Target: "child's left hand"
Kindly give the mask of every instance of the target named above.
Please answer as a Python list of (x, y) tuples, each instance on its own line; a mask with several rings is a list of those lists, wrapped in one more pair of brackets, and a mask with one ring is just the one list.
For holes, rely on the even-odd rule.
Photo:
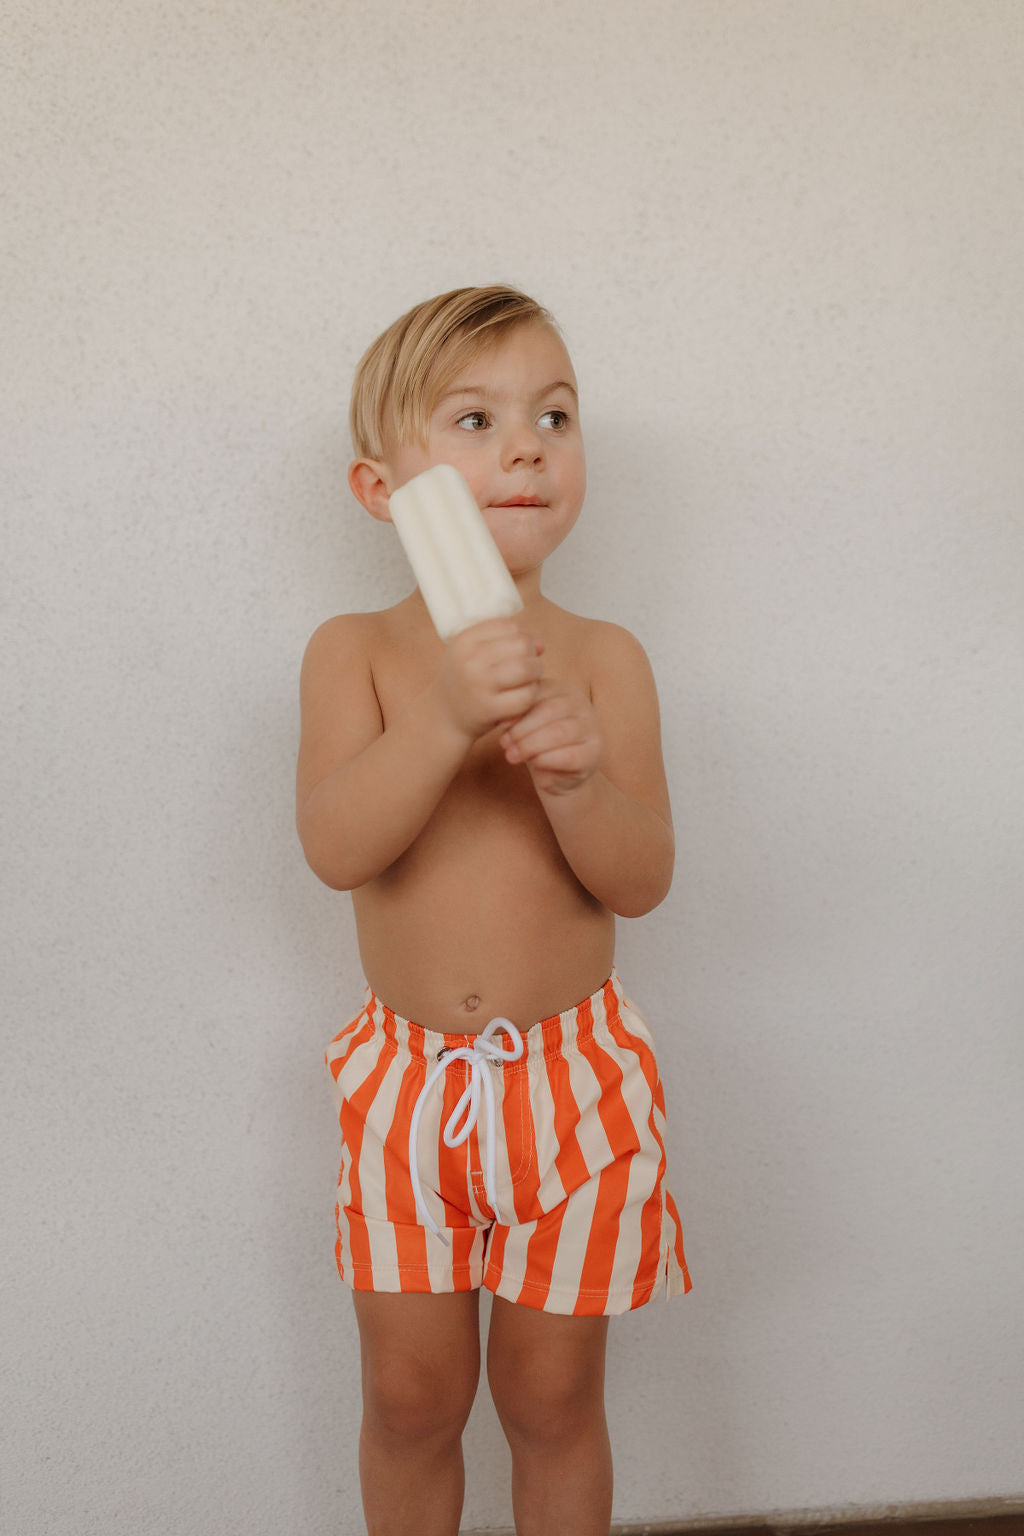
[(499, 739), (508, 763), (527, 765), (538, 791), (557, 794), (574, 791), (593, 774), (602, 759), (604, 744), (599, 722), (592, 704), (582, 692), (568, 684), (542, 679), (539, 684), (537, 700), (528, 712), (506, 728)]

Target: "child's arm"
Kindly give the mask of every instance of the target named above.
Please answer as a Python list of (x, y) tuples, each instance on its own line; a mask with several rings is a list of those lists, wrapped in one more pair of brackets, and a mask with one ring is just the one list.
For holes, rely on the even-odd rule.
[(511, 620), (492, 620), (469, 629), (446, 646), (437, 675), (386, 728), (374, 686), (368, 624), (364, 616), (352, 615), (330, 620), (313, 635), (303, 662), (301, 688), (302, 730), (297, 779), (297, 827), (307, 861), (321, 880), (333, 889), (348, 890), (361, 886), (393, 864), (423, 829), (475, 741), (496, 724), (529, 708), (537, 696), (541, 648)]
[(583, 886), (619, 916), (638, 917), (656, 907), (669, 891), (674, 861), (674, 833), (661, 749), (659, 708), (653, 675), (643, 648), (628, 632), (614, 625), (595, 625), (592, 702), (576, 689), (552, 680), (542, 683), (535, 706), (502, 735), (508, 761), (526, 763), (563, 854)]

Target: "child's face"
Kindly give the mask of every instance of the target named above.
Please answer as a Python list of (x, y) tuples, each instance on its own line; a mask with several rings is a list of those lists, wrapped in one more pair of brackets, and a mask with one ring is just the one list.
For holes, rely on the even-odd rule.
[(521, 324), (475, 357), (450, 385), (430, 416), (427, 445), (408, 444), (396, 450), (389, 459), (393, 490), (417, 473), (437, 463), (451, 463), (463, 473), (513, 576), (533, 570), (566, 538), (581, 510), (586, 484), (584, 450), (579, 421), (575, 376), (566, 349), (556, 333), (541, 321)]

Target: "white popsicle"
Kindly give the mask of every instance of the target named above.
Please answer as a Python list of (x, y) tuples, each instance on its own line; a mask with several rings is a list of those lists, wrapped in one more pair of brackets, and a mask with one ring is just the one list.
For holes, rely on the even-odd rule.
[(510, 574), (465, 479), (453, 465), (438, 464), (409, 480), (390, 496), (389, 511), (437, 631), (444, 642), (471, 625), (494, 617), (511, 617), (524, 607)]

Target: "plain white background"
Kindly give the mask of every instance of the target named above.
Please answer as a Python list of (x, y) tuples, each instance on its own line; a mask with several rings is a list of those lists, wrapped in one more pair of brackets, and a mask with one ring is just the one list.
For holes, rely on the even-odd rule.
[[(312, 628), (336, 611), (397, 601), (409, 583), (392, 531), (366, 518), (345, 490), (347, 395), (354, 363), (373, 336), (412, 302), (459, 283), (512, 281), (561, 318), (582, 385), (591, 485), (583, 520), (549, 569), (553, 598), (631, 627), (648, 647), (660, 684), (680, 855), (673, 894), (648, 920), (620, 924), (619, 969), (656, 1029), (673, 1121), (673, 1164), (696, 1290), (613, 1326), (608, 1377), (620, 1520), (1021, 1494), (1024, 863), (1022, 308), (1024, 14), (1014, 0), (528, 0), (524, 3), (24, 0), (4, 20), (2, 315), (4, 371), (4, 1074), (3, 1528), (30, 1536), (356, 1536), (358, 1357), (350, 1303), (332, 1268), (336, 1144), (323, 1049), (362, 996), (348, 900), (322, 889), (304, 866), (291, 823), (299, 658)], [(506, 1452), (484, 1389), (469, 1430), (466, 1526), (510, 1526)]]

